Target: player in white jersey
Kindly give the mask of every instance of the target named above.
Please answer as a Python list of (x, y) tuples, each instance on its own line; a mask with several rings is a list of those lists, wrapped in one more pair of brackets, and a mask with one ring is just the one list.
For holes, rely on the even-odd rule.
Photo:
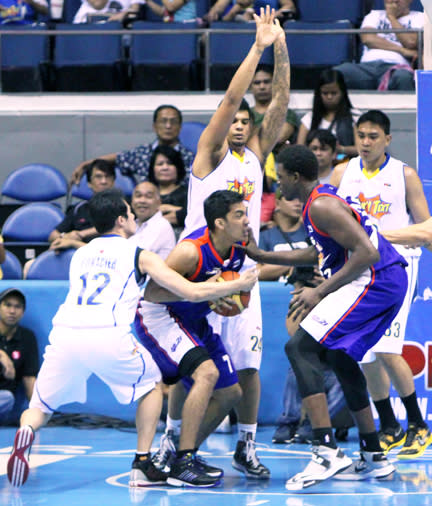
[[(385, 152), (391, 140), (389, 118), (380, 111), (372, 110), (363, 114), (357, 121), (356, 144), (360, 156), (336, 167), (329, 182), (338, 188), (338, 194), (343, 197), (350, 196), (360, 201), (363, 208), (375, 222), (380, 231), (384, 231), (407, 226), (411, 223), (419, 223), (431, 217), (421, 182), (415, 170)], [(382, 338), (364, 357), (362, 364), (368, 383), (368, 388), (378, 412), (381, 426), (380, 441), (383, 449), (386, 453), (392, 448), (404, 444), (398, 455), (399, 460), (419, 457), (432, 441), (432, 436), (422, 416), (418, 405), (412, 372), (402, 355), (407, 319), (416, 285), (420, 248), (410, 249), (396, 245), (397, 250), (404, 256), (408, 263), (407, 271), (409, 284), (406, 297), (398, 314)], [(389, 397), (390, 379), (398, 392), (407, 411), (408, 429), (406, 434), (394, 416)]]
[[(259, 233), (263, 174), (262, 169), (264, 162), (276, 143), (285, 120), (289, 100), (290, 70), (285, 34), (274, 16), (274, 12), (268, 7), (256, 17), (256, 40), (235, 74), (223, 99), (200, 138), (190, 177), (187, 214), (184, 235), (205, 224), (203, 212), (203, 201), (215, 190), (230, 190), (242, 193), (248, 209), (248, 217), (256, 238)], [(255, 438), (260, 392), (259, 370), (261, 359), (262, 322), (258, 286), (252, 292), (249, 308), (238, 316), (224, 319), (216, 318), (210, 320), (212, 326), (218, 329), (238, 373), (243, 395), (237, 407), (239, 439), (233, 461), (233, 466), (251, 478), (268, 478), (270, 474), (268, 469), (259, 462), (255, 452)], [(248, 104), (243, 98), (251, 83), (263, 51), (273, 44), (275, 64), (272, 87), (272, 99), (258, 131), (253, 131), (253, 122)]]
[(8, 477), (13, 485), (20, 486), (26, 481), (29, 471), (28, 457), (35, 431), (45, 425), (59, 406), (71, 402), (84, 402), (86, 398), (86, 382), (92, 372), (108, 385), (119, 402), (125, 404), (137, 401), (137, 453), (132, 466), (130, 486), (146, 486), (166, 482), (166, 475), (155, 468), (150, 457), (150, 450), (161, 409), (162, 393), (159, 384), (161, 374), (150, 354), (139, 344), (130, 331), (140, 294), (139, 285), (148, 273), (157, 283), (180, 296), (196, 302), (210, 300), (244, 289), (248, 290), (257, 278), (256, 272), (248, 271), (235, 281), (223, 283), (191, 283), (170, 268), (154, 253), (139, 249), (127, 240), (136, 230), (134, 217), (120, 190), (112, 189), (97, 193), (89, 202), (90, 213), (97, 232), (103, 235), (78, 250), (72, 259), (70, 269), (70, 286), (68, 294), (53, 320), (53, 326), (29, 407), (22, 415), (7, 468)]

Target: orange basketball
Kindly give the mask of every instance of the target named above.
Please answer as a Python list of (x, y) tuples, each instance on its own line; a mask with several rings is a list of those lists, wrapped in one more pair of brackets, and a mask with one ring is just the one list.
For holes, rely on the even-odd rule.
[[(250, 292), (240, 292), (228, 296), (233, 300), (235, 304), (229, 309), (224, 309), (216, 308), (214, 304), (210, 302), (210, 308), (215, 312), (220, 315), (228, 317), (235, 316), (241, 313), (244, 309), (248, 307), (249, 302), (250, 298)], [(240, 277), (239, 273), (235, 271), (223, 271), (217, 280), (217, 282), (221, 282), (233, 280)]]

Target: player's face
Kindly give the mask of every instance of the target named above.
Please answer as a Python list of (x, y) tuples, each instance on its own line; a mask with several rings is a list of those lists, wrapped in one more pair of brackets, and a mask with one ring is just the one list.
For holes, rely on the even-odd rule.
[(302, 204), (299, 198), (295, 198), (289, 201), (282, 196), (277, 202), (276, 209), (282, 214), (290, 218), (297, 219), (301, 218), (302, 212)]
[(11, 327), (17, 325), (21, 319), (24, 313), (24, 307), (20, 299), (14, 296), (10, 296), (5, 298), (0, 304), (0, 319), (6, 326)]
[(299, 196), (299, 191), (296, 184), (294, 174), (289, 172), (284, 169), (282, 164), (278, 162), (277, 167), (277, 174), (278, 180), (283, 197), (288, 201), (291, 201)]
[(318, 161), (319, 167), (320, 170), (324, 170), (332, 167), (334, 162), (334, 157), (335, 153), (330, 146), (326, 144), (322, 144), (316, 137), (310, 143), (308, 146), (310, 150), (314, 153)]
[(251, 131), (251, 124), (249, 115), (248, 111), (243, 110), (237, 112), (228, 133), (227, 139), (229, 144), (235, 148), (241, 147), (245, 146), (249, 138)]
[(123, 231), (124, 229), (125, 237), (127, 238), (135, 234), (136, 230), (136, 226), (135, 217), (128, 203), (125, 201), (126, 206), (127, 204), (127, 219), (124, 225)]
[(336, 109), (340, 102), (342, 98), (342, 93), (336, 81), (332, 83), (325, 84), (320, 87), (320, 93), (321, 97), (324, 107), (328, 110), (332, 110)]
[(155, 214), (159, 210), (160, 204), (160, 199), (156, 189), (153, 184), (146, 182), (137, 185), (133, 192), (131, 204), (135, 214), (139, 222), (145, 222)]
[(383, 129), (378, 125), (370, 122), (366, 122), (361, 124), (356, 130), (356, 146), (360, 156), (365, 164), (371, 165), (372, 164), (380, 164), (384, 162), (386, 149), (390, 143), (391, 137), (390, 135), (386, 135)]
[(154, 167), (154, 172), (155, 178), (158, 183), (162, 185), (171, 183), (175, 183), (177, 180), (177, 169), (175, 165), (169, 160), (169, 158), (162, 154), (158, 154), (156, 157)]
[(178, 138), (180, 132), (181, 126), (180, 119), (176, 110), (170, 108), (166, 108), (159, 111), (155, 123), (153, 124), (154, 130), (159, 140), (160, 140), (166, 143), (171, 143), (175, 142)]
[(93, 168), (90, 180), (88, 184), (95, 194), (102, 191), (114, 187), (114, 178), (110, 175), (107, 174), (103, 171), (96, 167)]
[(249, 220), (247, 214), (247, 209), (243, 203), (238, 203), (231, 206), (230, 210), (225, 217), (225, 233), (229, 236), (233, 243), (241, 241), (248, 241), (248, 234)]
[(261, 103), (266, 103), (271, 101), (272, 95), (272, 75), (266, 72), (262, 71), (258, 71), (255, 75), (251, 85), (251, 91), (254, 97), (256, 102)]

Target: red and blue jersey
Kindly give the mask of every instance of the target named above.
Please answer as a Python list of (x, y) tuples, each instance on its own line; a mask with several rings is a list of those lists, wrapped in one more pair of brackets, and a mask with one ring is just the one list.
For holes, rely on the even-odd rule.
[[(199, 260), (195, 272), (187, 278), (193, 282), (200, 282), (205, 281), (219, 272), (228, 271), (239, 271), (243, 264), (245, 259), (245, 251), (232, 246), (230, 254), (226, 260), (222, 259), (212, 243), (208, 227), (201, 227), (182, 240), (194, 243), (199, 255)], [(180, 301), (166, 304), (172, 312), (179, 316), (182, 320), (195, 321), (200, 318), (204, 317), (211, 311), (207, 302), (196, 303)]]
[(380, 254), (380, 260), (372, 266), (376, 272), (396, 263), (406, 266), (407, 264), (405, 260), (384, 237), (380, 235), (376, 227), (362, 210), (360, 202), (358, 202), (349, 197), (345, 200), (337, 195), (337, 188), (331, 185), (325, 184), (318, 186), (314, 189), (305, 205), (303, 212), (303, 221), (308, 234), (312, 242), (318, 251), (319, 266), (323, 276), (327, 278), (341, 269), (348, 259), (350, 252), (331, 237), (317, 227), (311, 218), (310, 213), (310, 207), (313, 201), (322, 196), (335, 198), (348, 205), (354, 217), (369, 237), (372, 243), (376, 248)]

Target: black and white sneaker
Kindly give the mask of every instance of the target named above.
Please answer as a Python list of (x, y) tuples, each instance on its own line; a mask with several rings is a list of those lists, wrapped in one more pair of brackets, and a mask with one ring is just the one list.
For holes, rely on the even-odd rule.
[(7, 472), (8, 478), (11, 484), (16, 487), (22, 486), (26, 481), (28, 477), (30, 467), (28, 461), (31, 448), (34, 438), (34, 431), (30, 425), (26, 425), (18, 429), (15, 436), (13, 448), (7, 464)]
[(339, 448), (333, 449), (329, 447), (321, 445), (315, 443), (312, 448), (312, 456), (311, 460), (303, 471), (295, 475), (286, 482), (285, 488), (290, 491), (298, 491), (315, 485), (331, 477), (337, 473), (347, 468), (352, 464), (352, 460), (343, 453)]
[(395, 470), (395, 467), (388, 460), (384, 453), (385, 452), (367, 452), (362, 450), (360, 453), (360, 459), (354, 462), (347, 468), (334, 476), (334, 479), (355, 481), (371, 479), (375, 478), (379, 479), (385, 478), (392, 474)]
[(207, 461), (202, 457), (197, 454), (196, 453), (195, 458), (197, 462), (202, 468), (203, 470), (208, 476), (216, 478), (221, 478), (225, 475), (223, 469), (213, 466), (209, 465)]
[(197, 461), (195, 453), (190, 452), (179, 458), (177, 458), (172, 462), (170, 471), (167, 480), (167, 484), (177, 487), (199, 487), (203, 488), (208, 487), (212, 487), (220, 484), (220, 478), (209, 476), (204, 470), (201, 463)]
[(252, 434), (248, 433), (246, 441), (238, 440), (232, 463), (232, 467), (237, 470), (244, 473), (248, 478), (261, 479), (270, 479), (270, 470), (260, 462), (256, 453), (255, 441), (252, 438)]
[(170, 466), (171, 461), (175, 458), (175, 453), (179, 443), (179, 436), (175, 435), (173, 430), (169, 430), (161, 436), (159, 449), (152, 458), (153, 463), (155, 467), (161, 471), (169, 472)]
[(167, 477), (168, 475), (156, 468), (151, 458), (142, 459), (139, 455), (136, 455), (132, 464), (132, 468), (130, 473), (129, 486), (132, 487), (144, 487), (162, 485), (166, 483)]

